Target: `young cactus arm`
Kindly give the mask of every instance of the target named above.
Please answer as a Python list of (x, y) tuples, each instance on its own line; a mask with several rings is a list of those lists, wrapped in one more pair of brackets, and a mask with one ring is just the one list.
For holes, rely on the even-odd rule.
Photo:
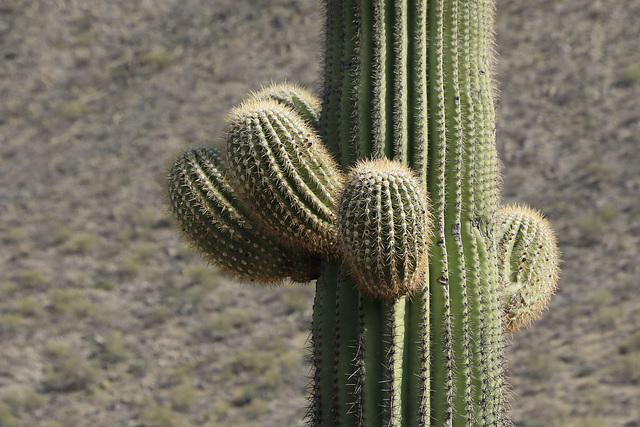
[(320, 260), (311, 256), (285, 250), (262, 231), (254, 227), (250, 218), (227, 177), (223, 165), (223, 157), (216, 148), (197, 148), (185, 152), (175, 161), (168, 175), (168, 187), (171, 208), (185, 235), (203, 255), (224, 272), (241, 280), (255, 283), (272, 284), (280, 283), (289, 277), (298, 282), (305, 282), (318, 278)]
[(256, 93), (252, 94), (252, 99), (257, 101), (270, 99), (289, 107), (295, 111), (309, 124), (316, 130), (319, 123), (321, 111), (321, 102), (310, 92), (299, 86), (291, 84), (274, 84), (263, 89)]
[(342, 177), (332, 158), (313, 129), (293, 110), (273, 100), (259, 100), (242, 104), (231, 112), (228, 119), (227, 150), (230, 172), (238, 185), (246, 203), (254, 205), (252, 212), (255, 220), (263, 223), (264, 228), (294, 251), (299, 250), (326, 256), (335, 256), (335, 210)]
[(428, 251), (431, 235), (426, 194), (410, 169), (401, 163), (382, 159), (374, 161), (364, 161), (357, 164), (349, 175), (339, 203), (338, 218), (338, 239), (342, 252), (359, 289), (368, 297), (386, 301), (392, 301), (403, 295), (411, 295), (422, 288), (428, 261)]
[(499, 269), (504, 286), (502, 291), (503, 323), (505, 332), (514, 332), (538, 318), (556, 289), (559, 272), (559, 255), (555, 234), (546, 219), (537, 211), (528, 207), (519, 205), (509, 205), (497, 211), (497, 236)]

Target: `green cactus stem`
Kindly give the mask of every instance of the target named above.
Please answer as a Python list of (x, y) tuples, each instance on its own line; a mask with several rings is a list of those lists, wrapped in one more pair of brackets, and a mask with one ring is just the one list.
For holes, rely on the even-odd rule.
[(403, 295), (411, 295), (422, 287), (428, 263), (428, 250), (430, 237), (430, 226), (426, 193), (409, 168), (401, 163), (383, 159), (360, 162), (349, 174), (340, 200), (338, 214), (338, 240), (351, 275), (362, 292), (370, 298), (392, 301)]
[(307, 282), (318, 277), (320, 264), (319, 259), (284, 249), (263, 232), (255, 228), (252, 224), (246, 206), (242, 205), (226, 175), (223, 164), (223, 157), (216, 148), (197, 148), (185, 152), (175, 162), (169, 172), (168, 181), (170, 204), (175, 218), (186, 236), (203, 255), (224, 272), (240, 280), (263, 284), (278, 284), (289, 278), (298, 282)]
[(276, 101), (267, 99), (247, 102), (234, 109), (228, 117), (227, 146), (230, 171), (246, 201), (254, 205), (252, 212), (255, 220), (263, 222), (266, 230), (294, 251), (300, 250), (327, 256), (335, 256), (336, 239), (335, 220), (335, 211), (342, 180), (342, 176), (332, 157), (325, 148), (315, 130), (295, 111)]
[(538, 318), (556, 289), (559, 272), (559, 255), (555, 234), (546, 219), (537, 211), (525, 206), (511, 205), (499, 209), (497, 213), (497, 230), (498, 266), (504, 286), (502, 291), (503, 321), (505, 332), (514, 332)]
[(505, 407), (503, 339), (496, 250), (493, 234), (500, 182), (494, 139), (493, 42), (493, 0), (326, 0), (324, 90), (320, 132), (345, 170), (361, 159), (386, 157), (410, 166), (428, 190), (433, 221), (430, 261), (425, 281), (411, 298), (402, 297), (390, 302), (375, 301), (358, 291), (346, 268), (337, 261), (325, 262), (317, 285), (312, 333), (314, 377), (309, 417), (312, 426), (486, 426), (509, 425)]

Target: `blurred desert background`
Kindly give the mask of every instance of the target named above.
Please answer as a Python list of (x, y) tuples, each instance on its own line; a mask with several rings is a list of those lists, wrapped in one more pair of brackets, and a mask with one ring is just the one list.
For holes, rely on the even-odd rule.
[[(317, 0), (90, 0), (1, 0), (0, 15), (0, 427), (91, 427), (303, 426), (309, 369), (305, 360), (313, 293), (312, 285), (264, 289), (233, 283), (220, 276), (184, 244), (164, 209), (164, 174), (174, 155), (185, 147), (220, 142), (226, 113), (249, 92), (269, 83), (287, 81), (319, 90), (321, 11)], [(556, 228), (564, 261), (559, 290), (540, 322), (512, 337), (509, 351), (513, 420), (521, 427), (639, 427), (640, 415), (640, 0), (497, 0), (498, 147), (504, 167), (504, 202), (524, 202), (541, 210)]]

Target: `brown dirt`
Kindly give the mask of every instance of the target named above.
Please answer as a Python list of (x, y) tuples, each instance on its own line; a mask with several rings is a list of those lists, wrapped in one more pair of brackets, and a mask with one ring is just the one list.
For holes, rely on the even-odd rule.
[[(87, 2), (4, 0), (0, 8), (0, 263), (0, 426), (302, 426), (308, 370), (304, 360), (313, 289), (292, 287), (267, 289), (239, 286), (217, 276), (179, 240), (163, 209), (162, 180), (171, 155), (185, 146), (219, 141), (226, 112), (249, 92), (273, 81), (292, 81), (315, 89), (319, 76), (320, 9), (315, 0), (185, 0)], [(541, 321), (514, 336), (509, 354), (514, 391), (513, 418), (518, 426), (640, 426), (640, 316), (638, 250), (640, 243), (640, 93), (640, 0), (541, 0), (534, 2), (498, 0), (497, 35), (499, 98), (498, 146), (504, 165), (504, 201), (525, 202), (543, 211), (557, 229), (564, 260), (561, 287)]]

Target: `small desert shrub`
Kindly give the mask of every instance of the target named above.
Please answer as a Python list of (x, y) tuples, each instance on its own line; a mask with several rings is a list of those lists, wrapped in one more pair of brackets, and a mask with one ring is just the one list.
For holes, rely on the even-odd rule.
[(289, 312), (301, 312), (311, 307), (313, 300), (313, 286), (303, 286), (305, 287), (295, 286), (297, 287), (286, 288), (282, 293), (282, 300), (287, 306)]
[(219, 278), (216, 272), (206, 265), (200, 264), (194, 264), (187, 267), (186, 271), (186, 275), (189, 280), (189, 285), (199, 285), (204, 286), (207, 290), (211, 290), (216, 289), (219, 285)]
[(639, 82), (640, 82), (640, 64), (632, 64), (623, 69), (619, 77), (618, 81), (620, 85), (627, 86), (631, 86)]
[(637, 330), (630, 336), (623, 341), (619, 346), (619, 353), (624, 354), (632, 353), (636, 353), (640, 354), (640, 330)]
[(245, 328), (253, 322), (253, 314), (248, 310), (240, 308), (230, 308), (230, 309), (214, 314), (206, 325), (204, 326), (203, 331), (204, 335), (210, 339), (217, 341), (223, 340), (233, 334), (237, 334), (239, 329)]
[(620, 356), (609, 366), (606, 374), (610, 382), (615, 384), (640, 385), (640, 352), (634, 352)]
[(168, 396), (171, 403), (171, 408), (176, 411), (181, 412), (188, 412), (197, 398), (197, 390), (193, 386), (190, 381), (185, 381), (184, 383), (174, 386), (168, 390)]
[(579, 237), (582, 244), (586, 246), (591, 246), (596, 244), (601, 240), (606, 224), (605, 220), (601, 217), (597, 215), (586, 215), (576, 219), (576, 226), (580, 233)]
[(28, 288), (42, 288), (50, 283), (50, 279), (45, 273), (38, 269), (34, 268), (30, 269), (26, 269), (19, 272), (16, 277), (17, 282), (22, 286)]
[(6, 244), (13, 244), (18, 243), (24, 241), (27, 237), (26, 233), (22, 229), (13, 227), (8, 229), (4, 230), (0, 233), (0, 239)]
[(122, 262), (122, 270), (128, 277), (134, 277), (138, 275), (148, 263), (154, 254), (158, 252), (159, 248), (156, 244), (143, 244), (145, 245), (140, 245), (131, 252), (125, 256)]
[(153, 406), (144, 408), (141, 414), (141, 425), (148, 427), (188, 427), (190, 425), (180, 420), (183, 418), (177, 414), (168, 406)]
[(17, 332), (20, 326), (24, 324), (26, 319), (22, 315), (15, 313), (8, 313), (0, 315), (0, 330), (7, 332), (11, 332), (13, 333)]
[(606, 425), (606, 423), (590, 415), (587, 415), (574, 419), (562, 424), (562, 427), (602, 427)]
[(173, 52), (168, 52), (163, 49), (158, 49), (142, 55), (139, 59), (140, 65), (145, 66), (150, 66), (155, 67), (161, 69), (165, 68), (171, 64), (175, 61), (176, 57)]
[(170, 223), (167, 218), (167, 216), (162, 209), (156, 206), (148, 205), (143, 207), (138, 211), (136, 221), (137, 225), (144, 230), (150, 230), (154, 229), (168, 226)]
[(0, 401), (0, 426), (5, 427), (26, 427), (27, 424), (15, 416), (10, 405)]
[(53, 290), (49, 295), (50, 304), (49, 308), (53, 313), (76, 318), (81, 318), (85, 317), (90, 313), (92, 304), (86, 299), (85, 292), (80, 289), (75, 289), (59, 288)]
[(31, 295), (14, 301), (18, 312), (24, 316), (33, 317), (37, 318), (41, 317), (45, 314), (45, 310), (42, 302), (37, 296)]
[(82, 254), (92, 249), (97, 245), (98, 241), (98, 237), (94, 234), (87, 232), (82, 231), (70, 236), (68, 240), (66, 241), (64, 249), (67, 253), (76, 254)]
[(112, 365), (122, 361), (128, 358), (130, 353), (124, 336), (121, 331), (116, 330), (111, 332), (105, 340), (100, 344), (99, 359), (106, 365)]
[(60, 115), (66, 119), (70, 120), (74, 120), (82, 116), (87, 113), (88, 109), (84, 104), (76, 100), (71, 101), (66, 101), (61, 103), (58, 108)]
[(30, 412), (43, 406), (45, 402), (45, 398), (41, 395), (29, 385), (16, 385), (2, 395), (0, 399), (14, 410)]
[(69, 392), (83, 390), (87, 389), (98, 381), (98, 370), (87, 360), (77, 356), (70, 356), (64, 360), (55, 362), (53, 365), (46, 369), (42, 386), (45, 391)]

